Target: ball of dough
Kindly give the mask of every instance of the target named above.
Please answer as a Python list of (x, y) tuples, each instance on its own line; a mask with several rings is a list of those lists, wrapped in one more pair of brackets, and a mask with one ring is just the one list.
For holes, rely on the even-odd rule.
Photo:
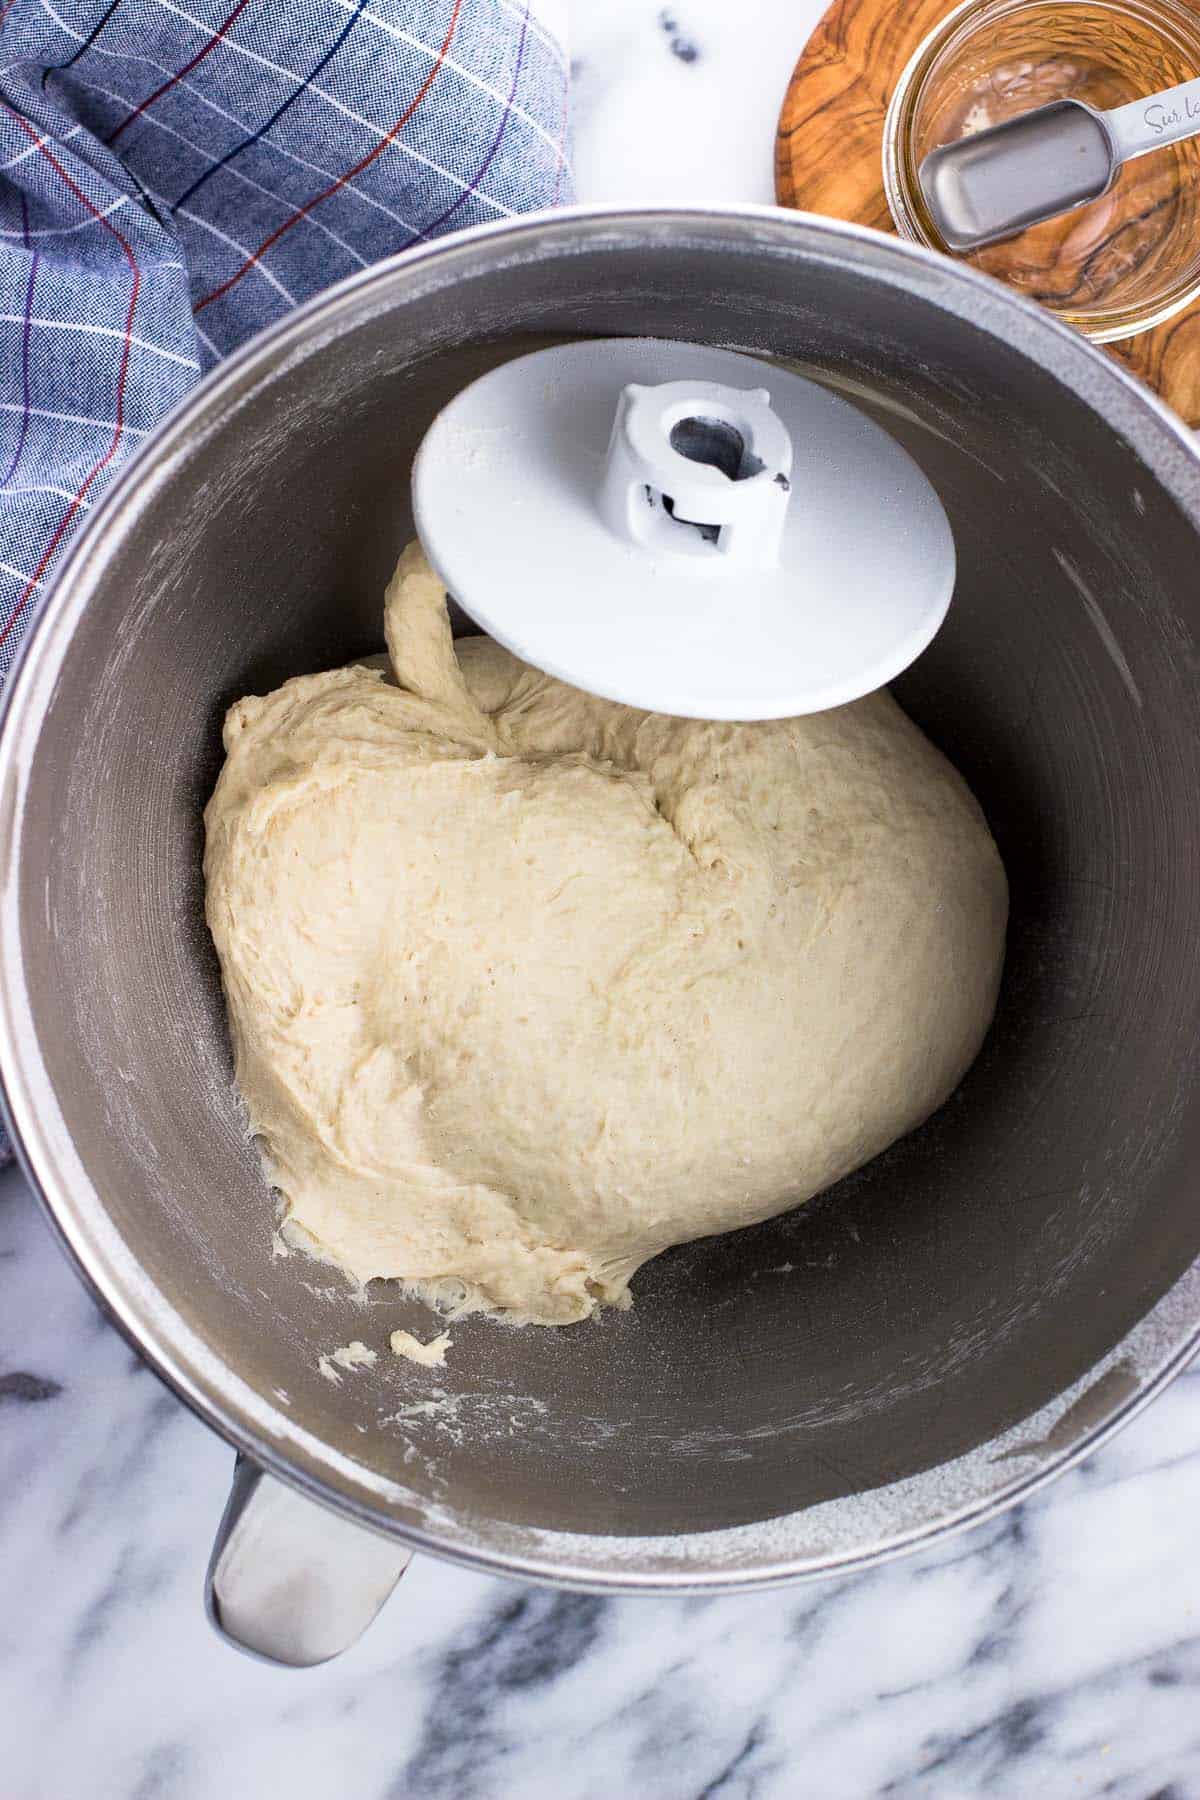
[(384, 1276), (521, 1321), (562, 1324), (628, 1301), (631, 1276), (665, 1247), (767, 1218), (826, 1188), (920, 1123), (949, 1095), (975, 1056), (995, 1009), (1008, 902), (1004, 870), (981, 813), (962, 780), (884, 692), (822, 715), (742, 726), (651, 716), (581, 693), (525, 666), (485, 637), (452, 642), (443, 593), (415, 545), (405, 552), (385, 600), (392, 675), (362, 665), (290, 681), (273, 694), (236, 703), (224, 724), (227, 759), (207, 811), (207, 913), (222, 966), (239, 1085), (294, 1237), (362, 1282)]

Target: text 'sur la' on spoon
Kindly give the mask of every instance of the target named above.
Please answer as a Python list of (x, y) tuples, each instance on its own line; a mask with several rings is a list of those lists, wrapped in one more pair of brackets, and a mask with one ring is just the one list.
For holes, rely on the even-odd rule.
[(1061, 99), (934, 150), (921, 162), (920, 185), (935, 225), (949, 250), (966, 252), (995, 243), (1102, 196), (1124, 162), (1200, 133), (1200, 81), (1200, 77), (1148, 97), (1102, 112), (1079, 100)]

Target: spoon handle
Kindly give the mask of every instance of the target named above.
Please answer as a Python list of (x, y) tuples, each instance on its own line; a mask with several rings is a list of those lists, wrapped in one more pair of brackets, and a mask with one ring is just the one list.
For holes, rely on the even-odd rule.
[(1119, 163), (1200, 133), (1200, 77), (1150, 96), (1099, 114), (1110, 135), (1114, 150), (1114, 162)]

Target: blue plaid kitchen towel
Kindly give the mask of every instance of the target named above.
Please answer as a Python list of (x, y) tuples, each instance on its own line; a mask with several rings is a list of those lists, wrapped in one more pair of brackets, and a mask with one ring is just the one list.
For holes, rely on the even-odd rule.
[(0, 681), (58, 557), (121, 463), (211, 363), (332, 281), (440, 233), (569, 199), (567, 73), (556, 0), (8, 0), (0, 0)]

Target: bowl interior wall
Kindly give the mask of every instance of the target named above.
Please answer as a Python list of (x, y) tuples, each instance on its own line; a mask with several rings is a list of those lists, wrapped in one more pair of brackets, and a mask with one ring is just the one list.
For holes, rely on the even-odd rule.
[[(788, 260), (660, 242), (477, 268), (352, 323), (233, 406), (119, 535), (47, 712), (24, 832), (22, 950), (45, 1055), (67, 1124), (110, 1213), (161, 1291), (225, 1361), (333, 1449), (469, 1516), (580, 1532), (677, 1533), (755, 1521), (901, 1478), (984, 1443), (1089, 1370), (1200, 1252), (1200, 1211), (1190, 1173), (1200, 1127), (1193, 1082), (1200, 976), (1194, 925), (1200, 833), (1194, 528), (1098, 414), (1025, 359), (924, 297), (817, 258)], [(201, 812), (219, 768), (221, 715), (234, 698), (381, 646), (381, 590), (407, 531), (410, 457), (439, 405), (487, 366), (544, 342), (609, 332), (664, 335), (747, 348), (839, 383), (903, 440), (937, 485), (952, 519), (961, 563), (947, 627), (896, 689), (905, 707), (958, 764), (985, 808), (1011, 877), (1012, 918), (1001, 1012), (977, 1066), (937, 1118), (831, 1193), (766, 1225), (667, 1253), (638, 1277), (635, 1309), (560, 1332), (463, 1322), (445, 1371), (421, 1372), (390, 1357), (333, 1385), (317, 1358), (356, 1336), (380, 1349), (396, 1324), (428, 1332), (428, 1315), (384, 1288), (357, 1301), (332, 1269), (272, 1254), (274, 1210), (234, 1101), (216, 965), (202, 919)]]

